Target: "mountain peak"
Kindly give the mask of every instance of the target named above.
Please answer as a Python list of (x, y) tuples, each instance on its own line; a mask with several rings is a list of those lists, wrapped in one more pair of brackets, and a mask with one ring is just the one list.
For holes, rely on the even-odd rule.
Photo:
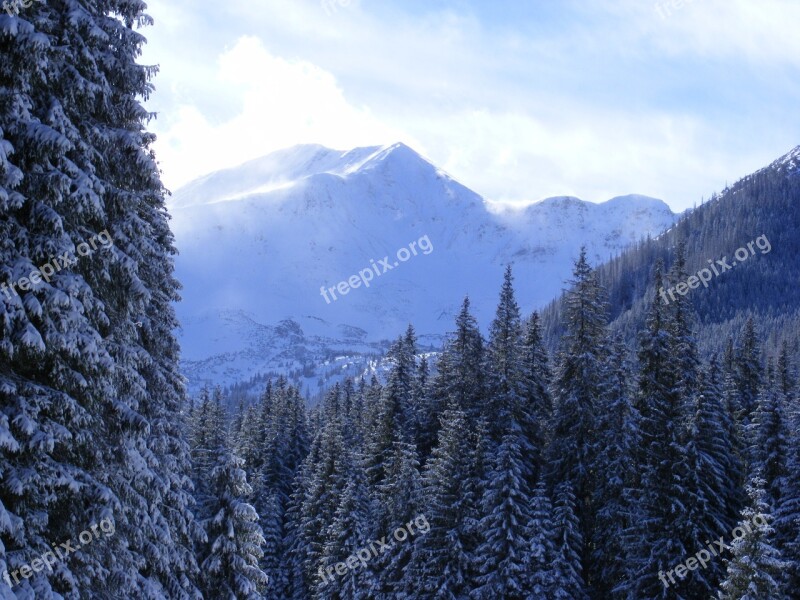
[(236, 167), (223, 169), (198, 178), (176, 191), (169, 203), (171, 209), (179, 209), (194, 205), (229, 201), (290, 187), (312, 177), (325, 174), (346, 178), (360, 172), (383, 170), (395, 174), (424, 171), (441, 173), (433, 164), (404, 143), (398, 142), (389, 145), (360, 147), (345, 151), (332, 149), (318, 144), (302, 144), (277, 150), (258, 158), (250, 160)]
[(783, 171), (784, 170), (792, 174), (800, 171), (800, 144), (775, 161), (770, 166), (770, 168)]

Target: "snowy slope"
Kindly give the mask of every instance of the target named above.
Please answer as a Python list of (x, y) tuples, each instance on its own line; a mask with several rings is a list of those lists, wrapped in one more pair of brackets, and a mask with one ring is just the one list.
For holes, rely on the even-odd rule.
[[(367, 354), (378, 353), (412, 321), (425, 342), (438, 345), (441, 335), (450, 330), (462, 297), (469, 293), (481, 325), (487, 325), (493, 312), (505, 263), (513, 261), (521, 306), (527, 312), (544, 304), (561, 291), (579, 247), (586, 244), (594, 261), (604, 260), (638, 238), (667, 229), (677, 218), (662, 201), (640, 196), (625, 196), (597, 205), (574, 198), (553, 198), (519, 209), (491, 205), (403, 144), (385, 147), (358, 148), (345, 153), (314, 145), (297, 146), (200, 179), (177, 191), (169, 203), (178, 247), (177, 273), (185, 288), (178, 312), (184, 327), (182, 340), (185, 371), (193, 388), (202, 382), (232, 383), (259, 372), (306, 368), (306, 382), (313, 386), (323, 371), (314, 367), (327, 359), (337, 373), (365, 367)], [(367, 288), (361, 283), (345, 295), (321, 294), (320, 287), (330, 288), (370, 268), (377, 273)], [(416, 242), (413, 252), (396, 255), (411, 242)], [(376, 266), (388, 255), (387, 267)]]

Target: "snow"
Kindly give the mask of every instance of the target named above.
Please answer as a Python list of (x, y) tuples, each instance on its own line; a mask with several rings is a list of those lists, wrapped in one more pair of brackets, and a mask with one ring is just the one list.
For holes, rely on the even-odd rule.
[[(586, 244), (593, 263), (604, 261), (647, 234), (656, 235), (673, 224), (676, 217), (662, 201), (642, 196), (623, 196), (598, 205), (575, 198), (550, 198), (521, 209), (492, 204), (403, 144), (339, 151), (316, 145), (296, 146), (196, 180), (175, 193), (169, 204), (178, 249), (177, 274), (184, 287), (178, 313), (184, 328), (181, 337), (185, 371), (194, 390), (201, 382), (232, 383), (269, 370), (284, 371), (338, 356), (363, 357), (365, 353), (379, 353), (413, 321), (423, 343), (437, 343), (451, 328), (463, 297), (468, 293), (482, 328), (489, 325), (496, 303), (505, 263), (513, 262), (520, 302), (525, 315), (559, 295), (581, 245)], [(434, 249), (427, 255), (420, 253), (328, 305), (319, 290), (333, 287), (388, 255), (393, 264), (396, 252), (427, 235)], [(292, 328), (278, 327), (282, 320)], [(359, 369), (367, 363), (357, 359)]]

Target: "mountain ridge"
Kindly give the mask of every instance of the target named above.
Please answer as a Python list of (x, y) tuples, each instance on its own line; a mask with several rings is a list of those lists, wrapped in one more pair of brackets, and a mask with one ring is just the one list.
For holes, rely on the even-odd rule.
[[(644, 236), (657, 234), (675, 223), (676, 216), (663, 201), (630, 194), (598, 205), (575, 199), (556, 207), (550, 202), (532, 204), (521, 211), (493, 209), (492, 204), (404, 144), (339, 151), (312, 145), (293, 147), (201, 178), (176, 192), (170, 205), (178, 248), (177, 273), (184, 286), (184, 301), (178, 306), (187, 375), (193, 380), (230, 382), (251, 377), (256, 362), (260, 371), (270, 362), (254, 358), (265, 352), (266, 344), (245, 338), (246, 327), (254, 327), (271, 340), (274, 357), (281, 363), (296, 361), (292, 369), (333, 352), (375, 353), (413, 321), (422, 337), (434, 345), (450, 327), (462, 296), (469, 294), (481, 323), (487, 324), (494, 308), (496, 287), (504, 265), (514, 261), (527, 311), (541, 307), (560, 292), (579, 248), (585, 243), (596, 260), (605, 260)], [(427, 236), (433, 251), (401, 261), (382, 277), (326, 304), (320, 288), (330, 288)], [(281, 320), (296, 323), (303, 336), (294, 349), (284, 348), (269, 332)], [(366, 331), (358, 342), (341, 331)], [(235, 328), (230, 325), (231, 309), (238, 315)], [(219, 360), (214, 368), (207, 366), (215, 355)]]

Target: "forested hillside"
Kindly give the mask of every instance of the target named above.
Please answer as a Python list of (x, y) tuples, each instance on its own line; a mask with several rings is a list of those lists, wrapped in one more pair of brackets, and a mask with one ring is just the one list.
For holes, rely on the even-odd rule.
[[(648, 293), (652, 293), (651, 269), (659, 258), (669, 265), (674, 263), (678, 246), (683, 243), (686, 249), (686, 271), (692, 276), (705, 267), (717, 271), (707, 283), (689, 292), (687, 296), (698, 317), (698, 339), (704, 355), (723, 352), (730, 338), (737, 338), (748, 318), (752, 317), (758, 330), (771, 348), (778, 348), (784, 339), (797, 351), (800, 338), (800, 187), (800, 146), (767, 167), (739, 181), (686, 215), (671, 229), (657, 238), (644, 241), (598, 268), (598, 279), (609, 290), (610, 314), (614, 330), (622, 333), (627, 342), (632, 342), (645, 320)], [(543, 321), (549, 346), (554, 349), (561, 332), (562, 299), (551, 304), (543, 312)], [(737, 260), (734, 252), (761, 237), (763, 248), (757, 246), (745, 261)], [(726, 259), (727, 268), (717, 263)]]

